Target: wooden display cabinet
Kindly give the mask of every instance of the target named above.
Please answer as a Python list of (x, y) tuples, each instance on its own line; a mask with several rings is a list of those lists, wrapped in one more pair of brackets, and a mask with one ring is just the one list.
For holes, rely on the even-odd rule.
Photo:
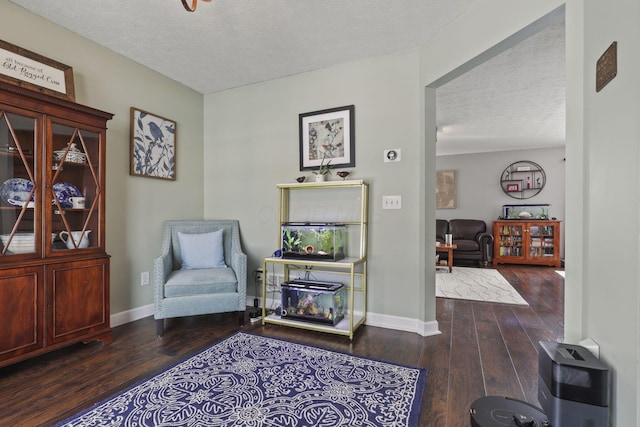
[(3, 332), (0, 336), (0, 367), (74, 343), (98, 340), (111, 343), (109, 291), (109, 258), (105, 250), (105, 165), (106, 123), (113, 115), (108, 113), (23, 88), (0, 82), (0, 321), (3, 325)]
[(547, 265), (557, 267), (561, 267), (560, 250), (560, 221), (552, 220), (506, 220), (493, 222), (494, 247), (493, 264), (507, 263), (518, 264)]

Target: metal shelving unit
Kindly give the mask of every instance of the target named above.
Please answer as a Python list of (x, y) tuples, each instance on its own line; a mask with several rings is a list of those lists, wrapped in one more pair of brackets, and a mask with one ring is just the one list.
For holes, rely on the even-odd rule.
[[(357, 328), (365, 323), (367, 308), (367, 245), (368, 211), (368, 184), (360, 180), (278, 184), (279, 200), (278, 247), (282, 245), (281, 236), (281, 224), (291, 221), (293, 205), (291, 198), (293, 192), (297, 193), (313, 191), (320, 194), (320, 190), (327, 190), (329, 195), (332, 191), (340, 189), (351, 192), (353, 197), (359, 198), (360, 204), (358, 218), (353, 221), (339, 221), (357, 233), (358, 247), (347, 257), (338, 261), (295, 259), (275, 257), (268, 257), (263, 260), (262, 291), (262, 324), (275, 324), (347, 336), (352, 339)], [(345, 318), (334, 326), (284, 318), (277, 313), (268, 313), (266, 307), (268, 265), (279, 265), (283, 268), (285, 281), (289, 281), (292, 270), (298, 273), (320, 273), (326, 275), (346, 278), (344, 286), (348, 298)], [(330, 218), (336, 222), (342, 218)]]

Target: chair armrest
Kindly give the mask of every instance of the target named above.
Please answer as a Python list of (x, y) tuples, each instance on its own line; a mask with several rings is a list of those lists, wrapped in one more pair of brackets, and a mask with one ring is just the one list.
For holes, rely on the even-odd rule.
[(154, 259), (154, 280), (156, 284), (164, 284), (168, 275), (173, 269), (171, 254), (167, 253), (160, 256)]
[(164, 296), (164, 284), (166, 281), (167, 277), (173, 269), (172, 261), (172, 257), (170, 253), (166, 253), (154, 259), (154, 296), (157, 306)]
[(482, 262), (485, 263), (491, 261), (492, 255), (491, 257), (492, 251), (494, 238), (492, 234), (484, 232), (486, 233), (480, 233), (475, 237), (480, 247), (482, 254)]
[(242, 303), (246, 300), (247, 284), (247, 255), (241, 251), (238, 247), (232, 247), (231, 262), (231, 267), (235, 273), (238, 281), (238, 293), (240, 294)]
[(485, 232), (483, 233), (478, 233), (478, 235), (476, 237), (477, 242), (480, 244), (484, 242), (485, 243), (489, 243), (489, 244), (493, 242), (493, 235), (490, 233)]

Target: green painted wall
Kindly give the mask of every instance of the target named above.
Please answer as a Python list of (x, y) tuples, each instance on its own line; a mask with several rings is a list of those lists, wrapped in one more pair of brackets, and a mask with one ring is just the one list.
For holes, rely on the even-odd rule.
[[(151, 270), (151, 262), (159, 250), (161, 222), (170, 218), (238, 218), (241, 222), (243, 241), (253, 268), (275, 249), (277, 196), (275, 185), (299, 177), (297, 114), (355, 103), (357, 163), (353, 177), (371, 182), (370, 291), (369, 310), (375, 314), (403, 319), (425, 322), (435, 319), (433, 267), (425, 263), (426, 241), (433, 241), (434, 198), (435, 150), (430, 130), (435, 112), (433, 92), (424, 88), (560, 5), (562, 1), (479, 0), (446, 29), (417, 49), (203, 96), (31, 14), (9, 2), (0, 2), (0, 35), (2, 39), (73, 66), (78, 102), (117, 114), (108, 129), (107, 248), (112, 255), (112, 313), (144, 307), (152, 302), (152, 289), (139, 287), (139, 271)], [(613, 426), (639, 425), (640, 349), (638, 266), (640, 260), (638, 186), (640, 90), (638, 80), (640, 65), (638, 55), (640, 4), (635, 0), (567, 0), (566, 5), (567, 41), (567, 229), (566, 331), (569, 342), (591, 337), (600, 343), (602, 358), (613, 367)], [(132, 105), (178, 121), (178, 180), (174, 182), (128, 177), (129, 139), (129, 109)], [(619, 75), (602, 92), (594, 92), (595, 62), (612, 41), (618, 41)], [(381, 196), (402, 194), (402, 211), (381, 211)], [(402, 148), (402, 163), (383, 164), (382, 151), (389, 148)], [(611, 250), (612, 246), (624, 246), (622, 253)]]
[[(73, 67), (77, 102), (116, 114), (108, 124), (107, 141), (106, 224), (107, 250), (111, 257), (111, 313), (118, 313), (148, 305), (153, 302), (152, 286), (140, 287), (140, 271), (152, 271), (152, 259), (160, 253), (161, 229), (164, 219), (201, 218), (203, 213), (203, 179), (202, 142), (203, 138), (202, 95), (94, 43), (28, 12), (8, 1), (1, 1), (0, 6), (0, 39), (66, 64)], [(175, 120), (177, 124), (177, 181), (170, 181), (129, 176), (129, 138), (130, 110), (132, 106)]]
[[(419, 130), (418, 51), (412, 50), (383, 57), (353, 63), (217, 93), (205, 95), (205, 216), (239, 218), (244, 247), (250, 258), (250, 267), (254, 268), (277, 248), (278, 229), (276, 184), (292, 182), (300, 175), (313, 176), (299, 170), (298, 114), (347, 105), (355, 104), (356, 140), (356, 165), (350, 178), (366, 180), (370, 185), (369, 312), (412, 318), (417, 318), (419, 303), (414, 297), (420, 284), (416, 279), (420, 262), (416, 249), (420, 238), (417, 228), (419, 191)], [(382, 195), (402, 195), (402, 210), (382, 210)], [(384, 149), (402, 149), (402, 161), (398, 163), (384, 163)], [(334, 174), (331, 179), (341, 179)]]

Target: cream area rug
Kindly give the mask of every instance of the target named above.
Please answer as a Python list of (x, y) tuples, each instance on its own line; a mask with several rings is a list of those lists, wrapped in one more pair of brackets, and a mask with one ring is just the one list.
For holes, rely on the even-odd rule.
[(457, 267), (453, 267), (453, 271), (449, 273), (448, 269), (444, 269), (440, 268), (436, 269), (436, 296), (439, 297), (459, 299), (519, 305), (529, 305), (522, 297), (497, 270), (489, 269)]

